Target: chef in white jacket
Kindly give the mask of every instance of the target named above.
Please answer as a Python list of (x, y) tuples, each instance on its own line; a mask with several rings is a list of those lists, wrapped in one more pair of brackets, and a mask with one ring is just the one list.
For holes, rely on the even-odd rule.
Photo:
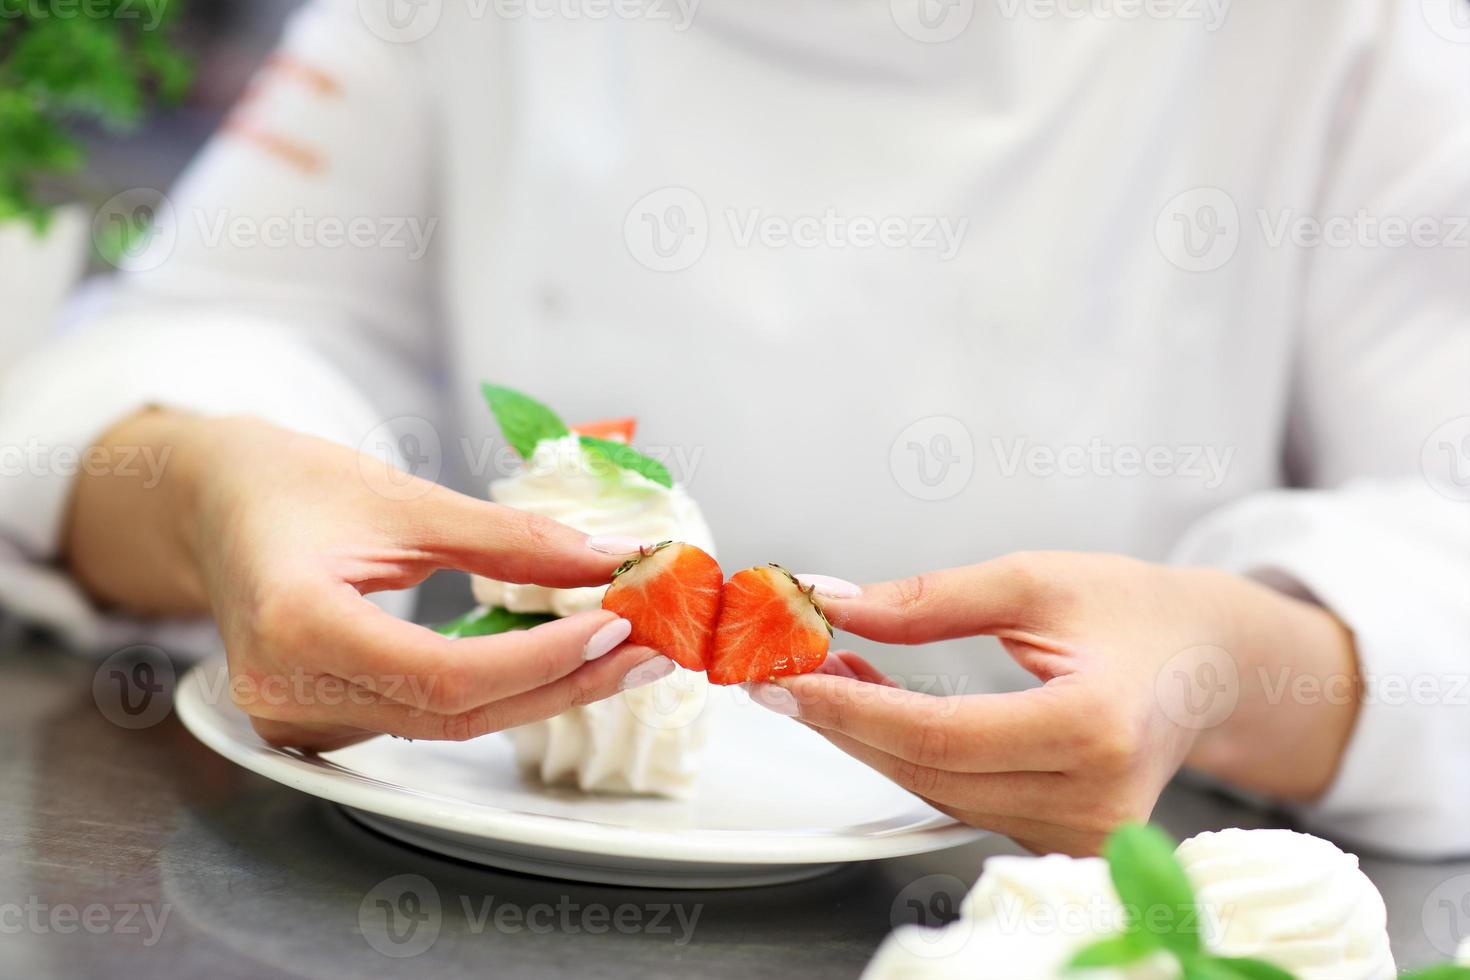
[[(540, 396), (570, 418), (634, 414), (705, 508), (728, 569), (775, 559), (828, 573), (811, 579), (838, 628), (888, 644), (998, 635), (1013, 659), (1045, 683), (1015, 694), (983, 694), (973, 680), (1006, 654), (971, 640), (929, 691), (897, 691), (861, 657), (834, 656), (825, 672), (752, 692), (948, 811), (1041, 850), (1088, 851), (1117, 820), (1144, 815), (1181, 765), (1297, 808), (1308, 824), (1354, 843), (1434, 856), (1470, 850), (1470, 46), (1465, 10), (1452, 0), (1100, 3), (725, 0), (593, 6), (322, 0), (308, 4), (244, 101), (166, 201), (107, 308), (4, 372), (0, 440), (11, 460), (0, 499), (0, 597), (91, 642), (212, 613), (242, 684), (304, 669), (312, 684), (290, 696), (237, 695), (267, 738), (320, 748), (383, 732), (458, 739), (549, 714), (662, 669), (610, 613), (592, 612), (527, 634), (445, 642), (362, 601), (449, 567), (555, 586), (603, 581), (631, 544), (594, 539), (404, 476), (378, 457), (481, 494), (495, 435), (476, 383), (489, 377)], [(883, 659), (911, 688), (925, 688), (909, 653)]]

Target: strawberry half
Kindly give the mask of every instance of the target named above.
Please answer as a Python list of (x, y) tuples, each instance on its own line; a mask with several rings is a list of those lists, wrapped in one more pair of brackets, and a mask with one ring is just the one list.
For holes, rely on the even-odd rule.
[(665, 542), (641, 552), (639, 556), (624, 563), (616, 572), (603, 601), (603, 608), (612, 611), (634, 624), (628, 641), (655, 649), (689, 670), (705, 670), (721, 602), (722, 570), (711, 556), (691, 544)]
[(570, 428), (574, 433), (624, 444), (632, 444), (637, 428), (637, 419), (633, 417), (604, 419), (576, 424)]
[(713, 647), (708, 662), (708, 676), (712, 683), (725, 685), (765, 681), (777, 676), (807, 673), (819, 667), (826, 658), (833, 630), (812, 597), (814, 589), (802, 587), (792, 574), (777, 564), (738, 571), (724, 585)]

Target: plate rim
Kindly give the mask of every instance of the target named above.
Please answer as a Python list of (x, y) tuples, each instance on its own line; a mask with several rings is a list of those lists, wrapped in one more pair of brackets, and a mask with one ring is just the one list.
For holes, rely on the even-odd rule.
[(459, 801), (373, 780), (367, 776), (332, 768), (331, 760), (312, 761), (284, 750), (241, 742), (209, 716), (225, 710), (204, 697), (203, 680), (208, 671), (226, 668), (224, 656), (214, 656), (190, 668), (176, 688), (174, 708), (185, 728), (204, 745), (231, 762), (268, 779), (324, 800), (403, 822), (470, 836), (595, 855), (611, 852), (636, 859), (724, 864), (820, 864), (877, 860), (946, 849), (975, 841), (987, 833), (938, 813), (921, 825), (862, 836), (821, 834), (759, 834), (739, 830), (643, 828), (600, 823), (547, 814), (527, 814), (485, 804)]

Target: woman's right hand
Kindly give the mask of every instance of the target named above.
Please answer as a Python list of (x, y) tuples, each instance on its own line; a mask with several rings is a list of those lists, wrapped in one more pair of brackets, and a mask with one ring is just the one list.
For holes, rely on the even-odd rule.
[(540, 719), (616, 693), (634, 667), (630, 685), (673, 669), (652, 650), (625, 644), (630, 624), (606, 611), (587, 612), (526, 631), (454, 640), (389, 615), (364, 598), (370, 592), (411, 588), (442, 567), (514, 582), (564, 588), (604, 584), (638, 542), (589, 538), (557, 522), (455, 493), (352, 450), (251, 419), (204, 419), (151, 410), (128, 419), (99, 439), (100, 458), (121, 459), (144, 448), (162, 463), (157, 481), (122, 468), (78, 475), (68, 516), (65, 553), (73, 573), (96, 599), (144, 615), (213, 614), (227, 649), (232, 697), (269, 742), (321, 751), (385, 733), (416, 739), (462, 740)]

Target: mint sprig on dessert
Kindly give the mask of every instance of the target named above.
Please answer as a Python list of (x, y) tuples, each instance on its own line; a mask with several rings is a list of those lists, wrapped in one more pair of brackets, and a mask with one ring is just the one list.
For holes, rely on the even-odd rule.
[(1175, 843), (1162, 831), (1147, 825), (1123, 825), (1108, 838), (1104, 848), (1111, 878), (1121, 902), (1125, 917), (1123, 933), (1093, 943), (1078, 951), (1067, 964), (1070, 971), (1129, 965), (1163, 950), (1178, 959), (1184, 980), (1293, 980), (1291, 973), (1262, 960), (1214, 956), (1205, 949), (1201, 936), (1202, 912), (1187, 876), (1175, 856)]
[[(508, 443), (523, 459), (530, 459), (540, 441), (560, 439), (571, 435), (573, 430), (548, 406), (520, 392), (501, 386), (483, 383), (482, 392)], [(578, 442), (589, 455), (604, 465), (636, 473), (653, 482), (668, 488), (673, 486), (672, 475), (662, 463), (622, 443), (578, 433)]]

